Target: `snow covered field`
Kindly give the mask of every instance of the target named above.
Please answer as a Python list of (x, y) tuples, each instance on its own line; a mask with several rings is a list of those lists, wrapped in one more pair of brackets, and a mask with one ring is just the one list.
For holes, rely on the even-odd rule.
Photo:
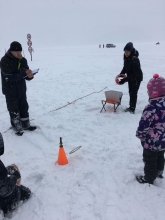
[[(10, 127), (9, 118), (4, 96), (0, 93), (0, 131), (3, 136), (5, 144), (5, 154), (0, 158), (6, 166), (15, 162), (20, 168), (22, 176), (22, 184), (30, 188), (33, 193), (32, 198), (16, 210), (13, 214), (12, 220), (119, 220), (165, 220), (165, 179), (156, 179), (155, 184), (151, 186), (147, 184), (142, 185), (135, 181), (135, 174), (143, 173), (142, 148), (139, 141), (135, 136), (136, 130), (142, 111), (148, 100), (146, 89), (146, 84), (153, 74), (157, 73), (165, 77), (165, 44), (144, 43), (142, 44), (134, 44), (135, 48), (139, 51), (141, 64), (144, 75), (144, 79), (139, 90), (137, 107), (135, 115), (123, 111), (128, 105), (129, 96), (127, 84), (120, 86), (115, 84), (115, 76), (120, 73), (123, 65), (123, 48), (125, 44), (118, 45), (114, 48), (98, 48), (98, 45), (77, 47), (35, 48), (32, 63), (29, 54), (25, 50), (25, 56), (28, 60), (31, 69), (41, 68), (39, 72), (31, 82), (27, 82), (28, 89), (27, 94), (30, 107), (29, 112), (32, 123), (37, 125), (38, 129), (33, 132), (26, 131), (22, 137), (16, 136), (12, 130), (3, 133)], [(100, 112), (102, 106), (101, 101), (104, 97), (104, 91), (113, 89), (123, 92), (122, 102), (116, 113), (113, 113), (113, 106), (107, 104), (107, 112)], [(55, 165), (58, 153), (60, 136), (62, 137), (64, 146), (69, 162), (66, 166)], [(106, 87), (102, 92), (93, 94), (77, 101), (57, 111), (52, 111), (76, 99), (94, 92), (98, 92)], [(70, 155), (71, 150), (79, 145), (83, 146), (80, 150)], [(0, 57), (5, 53), (1, 48)]]

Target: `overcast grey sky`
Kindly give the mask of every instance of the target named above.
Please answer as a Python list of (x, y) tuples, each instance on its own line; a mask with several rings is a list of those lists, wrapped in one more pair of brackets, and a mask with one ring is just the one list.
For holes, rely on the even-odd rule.
[(10, 42), (15, 40), (19, 41), (24, 45), (26, 45), (26, 37), (27, 33), (31, 34), (34, 47), (42, 46), (75, 45), (111, 43), (125, 43), (129, 41), (136, 42), (144, 42), (151, 41), (156, 42), (165, 40), (165, 0), (0, 0), (0, 48), (3, 48), (10, 44)]

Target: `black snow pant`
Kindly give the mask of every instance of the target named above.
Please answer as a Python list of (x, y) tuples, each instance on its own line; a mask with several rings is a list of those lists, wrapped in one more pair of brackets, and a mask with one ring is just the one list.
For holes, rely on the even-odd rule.
[(20, 96), (16, 96), (18, 97), (5, 95), (6, 98), (7, 108), (9, 112), (11, 124), (14, 128), (15, 126), (15, 122), (25, 121), (29, 120), (29, 115), (28, 110), (29, 108), (27, 100), (26, 93), (24, 93)]
[(15, 208), (19, 205), (19, 201), (26, 201), (31, 196), (31, 192), (30, 189), (22, 185), (18, 186), (16, 186), (14, 192), (9, 196), (5, 198), (4, 196), (3, 201), (3, 205), (0, 206), (1, 209), (4, 213), (4, 215), (13, 210), (15, 210)]
[(133, 82), (129, 82), (128, 80), (128, 84), (130, 99), (130, 103), (129, 101), (130, 109), (134, 111), (135, 111), (137, 100), (137, 95), (141, 82), (142, 81), (138, 82), (138, 80), (135, 85)]
[(145, 149), (143, 149), (143, 160), (145, 165), (144, 168), (145, 179), (149, 182), (153, 182), (156, 178), (158, 173), (163, 173), (164, 167), (164, 155), (165, 151), (153, 151)]

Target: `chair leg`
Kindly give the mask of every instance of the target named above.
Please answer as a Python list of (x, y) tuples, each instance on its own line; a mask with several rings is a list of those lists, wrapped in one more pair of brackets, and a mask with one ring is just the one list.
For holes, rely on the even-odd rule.
[(102, 102), (103, 107), (102, 108), (100, 112), (101, 113), (104, 108), (105, 112), (106, 110), (105, 108), (106, 102)]
[(115, 113), (117, 109), (120, 104), (119, 102), (115, 108), (115, 103), (114, 106), (114, 111)]
[(116, 108), (114, 103), (114, 112), (116, 112)]

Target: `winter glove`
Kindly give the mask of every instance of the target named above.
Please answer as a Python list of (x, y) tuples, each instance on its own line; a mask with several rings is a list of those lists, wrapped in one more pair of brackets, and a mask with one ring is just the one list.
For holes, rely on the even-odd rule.
[[(120, 74), (116, 76), (115, 81), (118, 85), (122, 85), (123, 84), (127, 81), (126, 78), (127, 76), (124, 74)], [(121, 80), (119, 79), (122, 78)]]
[(16, 171), (18, 170), (13, 166), (11, 165), (5, 168), (7, 169), (9, 175), (11, 175)]
[(126, 78), (124, 78), (119, 81), (119, 85), (123, 85), (126, 81)]
[(17, 179), (18, 181), (21, 177), (21, 176), (19, 172), (20, 171), (15, 170), (13, 174), (11, 175), (14, 175)]
[(123, 77), (123, 74), (118, 74), (115, 79), (116, 84), (120, 85), (119, 84), (120, 80), (120, 77)]
[(16, 179), (20, 179), (21, 177), (20, 173), (17, 167), (13, 165), (6, 167), (7, 170), (9, 175), (14, 175), (19, 178)]

